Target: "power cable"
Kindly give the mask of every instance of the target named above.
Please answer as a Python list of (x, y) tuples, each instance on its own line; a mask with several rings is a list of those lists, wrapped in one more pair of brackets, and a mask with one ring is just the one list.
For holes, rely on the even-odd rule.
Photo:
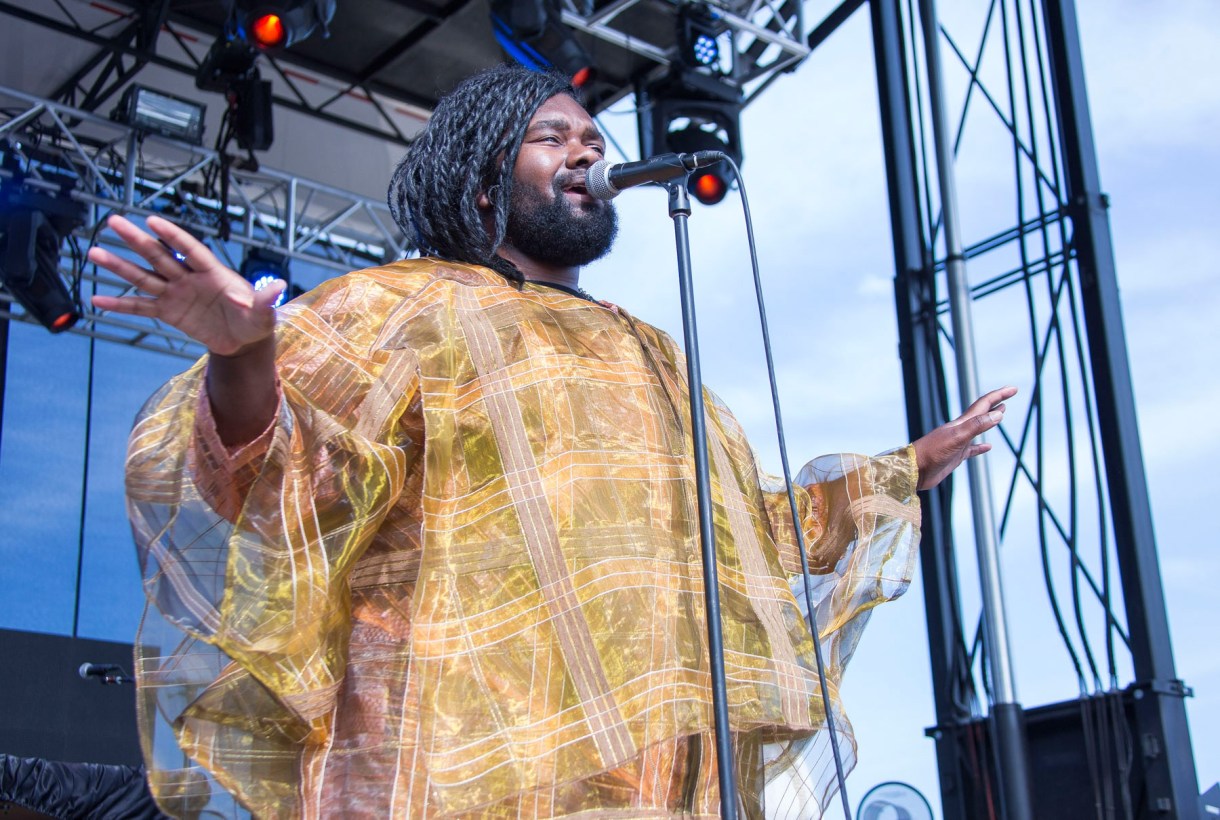
[(838, 788), (845, 820), (851, 820), (852, 816), (845, 781), (845, 772), (838, 743), (838, 732), (833, 715), (820, 636), (812, 595), (809, 566), (803, 528), (795, 496), (789, 463), (770, 338), (751, 214), (744, 182), (737, 163), (725, 153), (722, 161), (729, 165), (737, 184), (742, 206), (747, 236), (768, 380), (770, 389), (783, 477), (801, 563), (802, 583), (813, 645), (825, 720), (835, 767)]

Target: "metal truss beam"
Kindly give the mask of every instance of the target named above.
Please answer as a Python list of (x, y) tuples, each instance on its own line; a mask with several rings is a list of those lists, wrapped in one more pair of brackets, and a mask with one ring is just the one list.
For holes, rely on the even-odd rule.
[[(342, 94), (334, 96), (320, 105), (312, 103), (296, 89), (294, 83), (277, 61), (268, 61), (294, 93), (289, 97), (277, 94), (274, 98), (274, 105), (399, 145), (407, 145), (410, 141), (387, 114), (377, 97), (393, 99), (427, 109), (431, 102), (374, 82), (362, 82), (357, 78), (345, 75), (337, 77), (330, 67), (303, 66), (349, 84), (348, 90), (358, 89), (377, 109), (382, 121), (379, 127), (341, 115), (329, 110)], [(122, 32), (113, 37), (107, 37), (86, 28), (74, 19), (63, 20), (0, 0), (0, 14), (11, 16), (56, 32), (74, 37), (98, 46), (114, 61), (125, 59), (143, 60), (139, 68), (151, 64), (194, 78), (203, 57), (194, 50), (204, 51), (198, 44), (192, 47), (181, 37), (174, 38), (184, 53), (186, 61), (143, 51), (136, 45), (126, 42)], [(138, 74), (138, 69), (125, 73), (124, 83)]]
[[(147, 65), (154, 52), (157, 38), (168, 17), (169, 0), (158, 0), (139, 7), (133, 18), (113, 39), (111, 44), (103, 46), (51, 95), (52, 99), (93, 112)], [(90, 88), (85, 92), (81, 84), (104, 60), (106, 65), (96, 75)], [(83, 99), (76, 99), (83, 92)]]
[[(51, 11), (36, 11), (0, 0), (0, 13), (87, 41), (99, 49), (51, 97), (92, 111), (149, 63), (194, 77), (207, 45), (220, 31), (204, 31), (203, 42), (190, 46), (167, 21), (168, 0), (138, 6), (125, 26), (110, 37), (86, 27), (70, 15), (55, 17)], [(433, 102), (377, 80), (377, 74), (471, 2), (455, 0), (442, 9), (423, 8), (424, 22), (377, 55), (359, 72), (347, 73), (296, 53), (267, 61), (289, 89), (289, 95), (276, 94), (276, 105), (401, 144), (409, 142), (379, 101), (397, 100), (428, 110)], [(781, 73), (791, 70), (808, 56), (816, 43), (808, 42), (804, 20), (804, 0), (723, 0), (711, 3), (732, 35), (733, 55), (730, 79), (743, 90), (747, 105)], [(595, 11), (592, 4), (564, 0), (561, 19), (568, 27), (651, 61), (659, 74), (678, 57), (673, 29), (663, 26), (646, 35), (630, 24), (630, 11), (642, 0), (617, 0)], [(293, 80), (289, 64), (339, 82), (343, 89), (319, 104), (308, 100)], [(381, 114), (377, 127), (334, 112), (334, 103), (355, 91), (372, 101)], [(156, 33), (164, 28), (182, 49), (184, 60), (156, 52)], [(864, 0), (846, 0), (827, 22), (847, 16)], [(633, 86), (628, 82), (607, 103), (629, 92)], [(81, 84), (93, 73), (93, 86), (86, 91)], [(819, 29), (824, 37), (830, 30), (824, 23)]]
[[(250, 171), (228, 166), (226, 159), (211, 150), (154, 136), (142, 136), (124, 125), (72, 108), (0, 86), (0, 144), (5, 161), (0, 173), (0, 184), (8, 188), (67, 198), (85, 206), (90, 217), (76, 233), (77, 241), (108, 241), (100, 229), (110, 214), (166, 215), (199, 237), (234, 268), (240, 265), (239, 253), (246, 248), (271, 249), (290, 259), (341, 273), (403, 257), (410, 249), (383, 202), (272, 169)], [(71, 332), (185, 358), (201, 356), (202, 348), (177, 331), (151, 321), (96, 311), (83, 299), (83, 319)], [(62, 260), (66, 277), (82, 293), (122, 294), (128, 291), (126, 283), (84, 264), (81, 250), (70, 247)], [(0, 294), (0, 316), (26, 319), (4, 294)], [(229, 173), (229, 202), (218, 199), (219, 177)]]

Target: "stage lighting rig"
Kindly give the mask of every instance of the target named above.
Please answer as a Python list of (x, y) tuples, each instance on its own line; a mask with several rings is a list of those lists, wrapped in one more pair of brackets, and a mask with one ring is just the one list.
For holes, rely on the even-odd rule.
[(66, 236), (84, 222), (85, 209), (75, 201), (23, 190), (14, 185), (0, 195), (0, 284), (25, 310), (27, 314), (53, 333), (60, 333), (72, 327), (81, 317), (78, 299), (74, 298), (59, 272), (60, 249)]
[(336, 12), (336, 0), (281, 0), (274, 2), (255, 0), (236, 0), (234, 8), (239, 28), (248, 42), (261, 51), (276, 53), (306, 39), (320, 28), (324, 38), (329, 36), (328, 27)]
[(576, 39), (572, 31), (562, 21), (562, 11), (557, 0), (493, 0), (491, 7), (493, 32), (505, 53), (517, 63), (533, 70), (543, 71), (553, 68), (561, 73), (576, 87), (583, 87), (595, 78), (596, 72), (591, 56)]
[(206, 107), (202, 104), (137, 85), (131, 85), (125, 91), (118, 106), (111, 112), (111, 119), (130, 126), (143, 133), (152, 133), (198, 145), (202, 142)]
[(272, 145), (274, 137), (271, 82), (262, 80), (257, 66), (258, 50), (244, 39), (219, 37), (214, 42), (196, 71), (196, 86), (202, 90), (224, 93), (229, 107), (229, 126), (240, 147), (246, 151), (266, 150)]
[(283, 279), (287, 284), (283, 292), (272, 307), (278, 307), (301, 293), (300, 289), (293, 286), (288, 261), (284, 255), (267, 249), (251, 247), (247, 251), (240, 270), (242, 276), (251, 283), (256, 291), (267, 288), (277, 279)]
[[(638, 89), (639, 108), (648, 113), (640, 118), (640, 143), (645, 156), (669, 152), (682, 153), (705, 150), (721, 150), (740, 165), (743, 159), (740, 130), (741, 90), (730, 81), (680, 66), (661, 80)], [(692, 174), (688, 182), (689, 192), (701, 203), (711, 205), (719, 203), (728, 192), (731, 183), (730, 170), (723, 162)]]
[(195, 81), (196, 87), (201, 90), (225, 93), (235, 83), (258, 77), (258, 70), (256, 66), (258, 51), (244, 39), (222, 35), (215, 40), (196, 70)]
[(228, 0), (229, 26), (214, 42), (196, 71), (196, 87), (225, 94), (230, 112), (229, 126), (240, 147), (248, 151), (267, 150), (274, 139), (272, 108), (273, 95), (271, 82), (262, 80), (256, 64), (260, 52), (274, 55), (306, 39), (320, 28), (324, 37), (329, 36), (328, 26), (336, 11), (336, 0)]
[[(732, 42), (730, 29), (715, 9), (704, 3), (686, 3), (680, 7), (677, 19), (677, 43), (681, 59), (689, 67), (704, 70), (711, 74), (725, 76), (731, 73)], [(729, 47), (722, 49), (722, 43)]]

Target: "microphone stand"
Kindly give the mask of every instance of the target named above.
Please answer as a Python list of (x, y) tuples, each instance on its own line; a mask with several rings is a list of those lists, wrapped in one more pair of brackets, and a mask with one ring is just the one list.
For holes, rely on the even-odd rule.
[(688, 220), (691, 210), (686, 176), (664, 183), (669, 193), (669, 214), (674, 223), (688, 379), (703, 569), (709, 656), (714, 715), (721, 816), (724, 820), (737, 820), (737, 791), (734, 773), (725, 677), (720, 601), (708, 458), (704, 405), (691, 272)]

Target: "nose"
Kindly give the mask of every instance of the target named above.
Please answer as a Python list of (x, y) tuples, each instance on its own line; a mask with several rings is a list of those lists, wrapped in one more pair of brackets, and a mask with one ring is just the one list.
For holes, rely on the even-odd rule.
[(601, 158), (601, 154), (592, 146), (581, 140), (576, 148), (569, 152), (567, 164), (569, 168), (576, 169), (588, 167)]

